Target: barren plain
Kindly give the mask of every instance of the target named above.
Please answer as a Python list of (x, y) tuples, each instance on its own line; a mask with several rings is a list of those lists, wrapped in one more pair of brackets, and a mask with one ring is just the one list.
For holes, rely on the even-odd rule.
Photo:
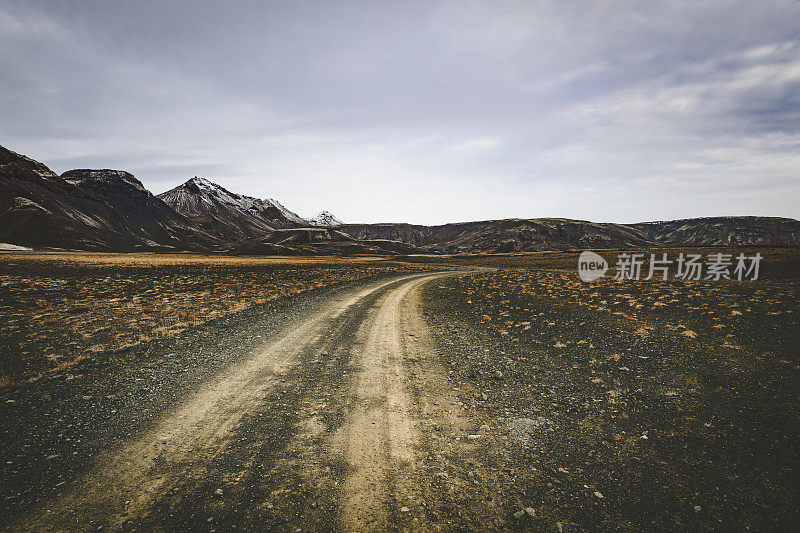
[(764, 249), (761, 275), (757, 281), (601, 280), (585, 285), (576, 276), (577, 253), (394, 259), (280, 259), (139, 255), (7, 254), (2, 257), (3, 368), (7, 378), (0, 392), (0, 530), (275, 530), (420, 530), (662, 531), (795, 529), (798, 520), (800, 362), (798, 358), (800, 253), (792, 248)]

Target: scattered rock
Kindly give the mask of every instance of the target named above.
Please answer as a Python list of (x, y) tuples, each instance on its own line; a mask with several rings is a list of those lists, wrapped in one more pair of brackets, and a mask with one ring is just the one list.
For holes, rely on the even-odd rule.
[(512, 419), (509, 423), (510, 435), (512, 439), (516, 440), (526, 446), (531, 442), (533, 435), (542, 430), (552, 426), (552, 421), (544, 417), (539, 416), (535, 418), (520, 418)]

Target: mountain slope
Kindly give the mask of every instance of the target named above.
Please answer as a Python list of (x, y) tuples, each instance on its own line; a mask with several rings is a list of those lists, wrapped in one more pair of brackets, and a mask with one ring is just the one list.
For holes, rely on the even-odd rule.
[(787, 245), (795, 246), (800, 244), (800, 222), (794, 219), (770, 217), (741, 216), (743, 217), (714, 217), (631, 224), (629, 226), (639, 231), (649, 240), (656, 244), (681, 245), (750, 245), (754, 246)]
[(346, 224), (336, 227), (357, 239), (387, 239), (403, 242), (437, 253), (496, 253), (541, 251), (545, 250), (621, 248), (654, 245), (755, 245), (800, 246), (800, 222), (792, 219), (768, 217), (718, 217), (632, 224), (599, 223), (566, 219), (512, 219), (458, 223), (433, 226), (424, 226), (401, 223), (393, 224)]
[(420, 253), (424, 251), (410, 245), (391, 240), (358, 240), (343, 232), (331, 227), (302, 227), (298, 228), (275, 230), (267, 235), (257, 239), (245, 239), (234, 244), (223, 252), (236, 254), (259, 255), (392, 255)]
[(385, 239), (396, 240), (424, 248), (434, 252), (447, 253), (498, 253), (585, 248), (633, 247), (649, 244), (646, 239), (638, 230), (615, 224), (606, 224), (564, 219), (509, 219), (503, 220), (457, 223), (434, 226), (418, 226), (407, 224), (342, 225), (339, 229), (359, 239)]
[(43, 164), (4, 148), (0, 146), (0, 242), (33, 247), (50, 247), (110, 251), (157, 250), (208, 250), (214, 243), (210, 236), (196, 229), (191, 223), (149, 192), (130, 173), (108, 170), (72, 170), (59, 177)]
[(165, 203), (203, 229), (223, 241), (230, 242), (250, 237), (259, 237), (270, 233), (275, 229), (297, 227), (307, 225), (305, 220), (288, 210), (275, 200), (262, 200), (230, 192), (224, 188), (205, 179), (195, 177), (173, 189), (158, 195)]

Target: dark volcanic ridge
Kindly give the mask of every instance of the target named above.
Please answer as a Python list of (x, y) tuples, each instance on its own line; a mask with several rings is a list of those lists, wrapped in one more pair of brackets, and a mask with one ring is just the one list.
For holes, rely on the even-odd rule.
[(127, 172), (108, 170), (73, 170), (59, 176), (40, 163), (0, 147), (0, 242), (36, 248), (56, 248), (103, 251), (135, 251), (140, 250), (163, 251), (209, 251), (216, 245), (213, 238), (145, 189), (143, 185)]
[(165, 193), (154, 196), (130, 173), (118, 170), (70, 170), (60, 176), (37, 161), (0, 147), (0, 238), (1, 244), (43, 249), (128, 252), (135, 251), (181, 251), (278, 255), (382, 255), (482, 253), (517, 253), (549, 250), (621, 248), (685, 245), (800, 246), (800, 222), (794, 219), (771, 217), (717, 217), (631, 224), (598, 223), (559, 218), (493, 220), (429, 226), (406, 224), (344, 224), (327, 210), (310, 219), (302, 218), (273, 199), (260, 199), (234, 193), (205, 179), (195, 177)]

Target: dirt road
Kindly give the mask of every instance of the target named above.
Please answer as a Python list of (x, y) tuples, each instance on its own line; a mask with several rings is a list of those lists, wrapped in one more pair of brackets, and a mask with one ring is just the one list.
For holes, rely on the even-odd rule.
[[(442, 423), (458, 423), (452, 411), (443, 420), (433, 424), (427, 397), (436, 397), (436, 405), (448, 397), (447, 381), (435, 362), (418, 304), (420, 287), (441, 277), (456, 274), (439, 272), (403, 276), (399, 279), (368, 283), (320, 302), (251, 349), (248, 355), (202, 382), (173, 407), (160, 414), (140, 436), (98, 453), (91, 467), (62, 490), (8, 525), (11, 530), (133, 529), (201, 527), (205, 529), (242, 527), (292, 529), (384, 530), (393, 525), (425, 526), (423, 490), (417, 471), (421, 452), (421, 434)], [(421, 402), (414, 402), (412, 379), (428, 387)], [(422, 375), (410, 368), (427, 359)]]

